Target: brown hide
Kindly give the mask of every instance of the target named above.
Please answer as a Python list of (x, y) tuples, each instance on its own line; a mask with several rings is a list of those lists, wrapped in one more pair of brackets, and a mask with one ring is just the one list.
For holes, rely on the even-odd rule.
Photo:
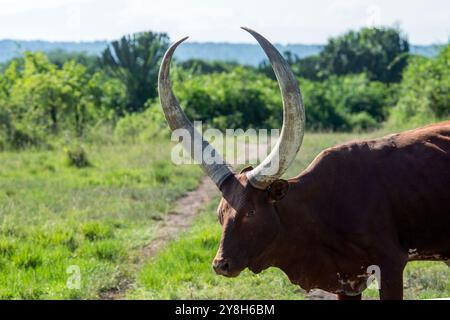
[(281, 268), (293, 282), (307, 290), (318, 288), (348, 296), (358, 296), (366, 287), (367, 267), (374, 265), (379, 267), (381, 272), (381, 299), (402, 299), (402, 271), (408, 260), (450, 260), (450, 120), (422, 128), (388, 136), (380, 139), (348, 143), (325, 150), (298, 176), (288, 180), (288, 184), (279, 183), (271, 190), (264, 191), (253, 188), (242, 173), (227, 179), (221, 189), (223, 197), (218, 208), (218, 212), (223, 229), (221, 244), (213, 264), (217, 273), (228, 276), (235, 276), (246, 267), (257, 273), (270, 266)]

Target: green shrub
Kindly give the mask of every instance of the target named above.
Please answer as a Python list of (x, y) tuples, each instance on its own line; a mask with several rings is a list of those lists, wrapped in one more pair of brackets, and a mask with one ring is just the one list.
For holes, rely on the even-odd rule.
[(81, 226), (81, 230), (85, 238), (89, 240), (89, 241), (93, 241), (97, 240), (104, 239), (111, 237), (113, 234), (112, 230), (109, 226), (95, 221), (90, 221), (92, 222), (87, 222), (85, 223)]
[(216, 128), (224, 130), (228, 128), (278, 128), (281, 124), (282, 115), (280, 94), (277, 83), (264, 75), (243, 67), (237, 67), (227, 73), (216, 73), (193, 76), (189, 74), (179, 72), (178, 79), (174, 83), (174, 89), (177, 93), (177, 96), (189, 119), (205, 121)]
[(26, 148), (31, 146), (46, 145), (42, 142), (46, 139), (42, 138), (44, 137), (43, 132), (40, 132), (38, 128), (36, 128), (24, 125), (22, 123), (13, 121), (12, 116), (7, 110), (0, 108), (0, 150), (8, 149), (12, 149), (17, 150)]
[(306, 111), (306, 128), (313, 131), (346, 130), (351, 128), (346, 117), (338, 111), (327, 93), (328, 89), (326, 83), (311, 81), (303, 79), (299, 80)]
[(361, 132), (362, 131), (372, 130), (378, 128), (380, 125), (373, 117), (366, 112), (359, 112), (361, 113), (354, 114), (349, 117), (349, 121), (351, 126), (353, 130)]
[[(204, 75), (188, 75), (178, 72), (179, 79), (175, 83), (175, 90), (182, 106), (190, 119), (207, 121), (210, 126), (224, 130), (228, 128), (280, 128), (282, 120), (282, 104), (279, 89), (276, 81), (249, 69), (238, 67), (228, 73), (216, 73)], [(323, 81), (313, 81), (305, 79), (298, 79), (304, 101), (307, 119), (306, 125), (308, 130), (360, 130), (374, 128), (379, 123), (385, 120), (388, 107), (396, 101), (397, 92), (395, 84), (388, 85), (381, 82), (371, 81), (365, 73), (356, 75), (332, 76)]]
[(421, 124), (441, 119), (450, 117), (450, 43), (441, 52), (436, 58), (415, 57), (411, 59), (403, 75), (403, 80), (400, 86), (400, 96), (396, 108), (391, 111), (391, 116), (390, 123), (396, 126), (401, 126), (408, 123)]
[(45, 145), (67, 131), (78, 137), (84, 136), (86, 129), (96, 124), (100, 120), (112, 120), (116, 116), (122, 114), (121, 109), (126, 99), (126, 87), (118, 80), (107, 76), (101, 71), (90, 74), (83, 65), (73, 61), (68, 61), (61, 65), (52, 64), (43, 53), (34, 53), (26, 52), (21, 60), (20, 66), (16, 63), (11, 63), (0, 75), (0, 148), (10, 147), (8, 148), (20, 149), (30, 146)]
[(106, 240), (101, 240), (94, 242), (88, 242), (78, 249), (77, 252), (80, 255), (86, 256), (85, 255), (94, 257), (101, 260), (114, 261), (121, 258), (125, 255), (124, 246), (122, 243), (116, 241)]
[(144, 112), (140, 113), (129, 114), (121, 118), (118, 122), (115, 128), (114, 133), (116, 139), (122, 142), (130, 142), (135, 143), (139, 141), (147, 141), (163, 137), (169, 135), (169, 129), (162, 112), (159, 104), (149, 100), (146, 105), (146, 109)]
[(340, 131), (347, 130), (363, 130), (376, 128), (386, 117), (388, 106), (392, 105), (397, 96), (396, 86), (392, 84), (388, 85), (374, 81), (369, 81), (365, 74), (351, 75), (337, 77), (333, 76), (322, 82), (303, 79), (299, 79), (301, 89), (305, 104), (307, 121), (306, 125), (309, 130), (336, 130)]
[(15, 246), (13, 242), (7, 238), (0, 238), (0, 256), (9, 256), (14, 252), (15, 248)]
[(42, 252), (41, 248), (37, 248), (34, 246), (27, 245), (18, 250), (15, 252), (11, 259), (14, 264), (18, 267), (27, 269), (29, 268), (33, 269), (43, 264), (43, 258), (41, 252)]
[(81, 146), (74, 146), (76, 147), (67, 148), (65, 149), (66, 159), (67, 165), (73, 167), (79, 168), (83, 168), (87, 167), (91, 165), (88, 159), (87, 154), (83, 147)]
[(167, 161), (158, 161), (153, 164), (153, 172), (155, 179), (157, 183), (165, 183), (169, 182), (172, 175), (174, 174), (172, 165)]

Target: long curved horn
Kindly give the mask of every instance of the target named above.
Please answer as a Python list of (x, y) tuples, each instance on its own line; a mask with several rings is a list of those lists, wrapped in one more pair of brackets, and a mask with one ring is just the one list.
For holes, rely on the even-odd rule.
[(246, 174), (248, 179), (252, 186), (259, 189), (265, 189), (269, 186), (285, 172), (291, 164), (300, 148), (303, 139), (305, 123), (305, 112), (302, 98), (297, 81), (290, 67), (273, 45), (261, 35), (250, 29), (243, 27), (242, 28), (250, 33), (258, 42), (265, 52), (268, 57), (278, 81), (281, 92), (283, 104), (283, 124), (280, 137), (270, 154), (255, 168)]
[[(188, 119), (180, 107), (178, 102), (173, 92), (170, 77), (170, 63), (174, 52), (178, 45), (187, 39), (188, 36), (174, 43), (169, 49), (168, 49), (163, 58), (160, 68), (158, 82), (158, 88), (161, 105), (167, 121), (171, 130), (183, 129), (188, 131), (186, 135), (191, 139), (187, 141), (183, 138), (183, 146), (190, 154), (195, 160), (201, 159), (200, 164), (205, 173), (208, 175), (219, 188), (228, 176), (232, 174), (231, 166), (227, 164), (216, 150), (205, 140)], [(214, 161), (208, 161), (202, 157), (205, 149), (210, 151), (206, 154), (213, 155)], [(197, 144), (201, 145), (201, 150), (194, 150)], [(200, 156), (198, 152), (201, 152)]]

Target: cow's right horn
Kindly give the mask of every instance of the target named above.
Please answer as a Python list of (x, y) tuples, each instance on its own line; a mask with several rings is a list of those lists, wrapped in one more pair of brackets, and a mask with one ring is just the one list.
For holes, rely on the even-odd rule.
[(247, 31), (256, 39), (263, 49), (268, 57), (278, 81), (281, 93), (283, 104), (283, 124), (280, 137), (270, 154), (254, 169), (246, 173), (248, 179), (251, 185), (259, 189), (266, 189), (287, 170), (294, 159), (301, 145), (304, 133), (305, 117), (305, 112), (301, 95), (297, 81), (289, 65), (283, 58), (274, 46), (266, 39), (255, 31), (247, 28), (242, 28)]
[[(178, 45), (187, 39), (186, 37), (174, 43), (168, 50), (163, 58), (160, 68), (158, 82), (158, 88), (161, 105), (167, 121), (171, 130), (183, 129), (187, 131), (187, 135), (183, 135), (183, 139), (182, 143), (184, 148), (190, 153), (191, 157), (197, 160), (201, 156), (201, 166), (204, 171), (213, 181), (216, 185), (220, 188), (225, 179), (233, 173), (231, 168), (210, 144), (205, 140), (188, 119), (180, 107), (178, 102), (172, 90), (170, 78), (170, 65), (171, 59), (175, 50)], [(208, 161), (204, 159), (203, 154), (205, 150), (209, 151), (205, 154), (213, 155), (214, 161)], [(201, 146), (201, 150), (194, 150), (193, 147), (198, 144)], [(185, 142), (184, 138), (188, 136), (190, 140)], [(201, 152), (201, 155), (194, 155), (194, 152)]]

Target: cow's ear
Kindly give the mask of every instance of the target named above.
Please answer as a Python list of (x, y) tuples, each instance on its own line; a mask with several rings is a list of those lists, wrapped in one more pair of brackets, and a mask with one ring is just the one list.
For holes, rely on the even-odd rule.
[(284, 197), (285, 197), (288, 191), (289, 187), (289, 185), (287, 181), (282, 179), (278, 179), (271, 184), (268, 189), (269, 198), (271, 202), (275, 202), (280, 200)]
[(240, 171), (240, 174), (253, 170), (253, 167), (252, 166), (248, 166), (244, 168)]

